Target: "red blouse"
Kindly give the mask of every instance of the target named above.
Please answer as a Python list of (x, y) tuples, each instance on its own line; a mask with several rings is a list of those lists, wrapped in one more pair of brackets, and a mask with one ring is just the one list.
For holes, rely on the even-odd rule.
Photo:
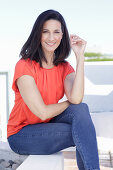
[(24, 102), (21, 96), (17, 86), (16, 84), (16, 80), (20, 77), (24, 75), (29, 75), (33, 77), (40, 92), (44, 102), (46, 105), (58, 103), (58, 102), (64, 95), (64, 81), (66, 76), (74, 71), (73, 67), (69, 64), (69, 62), (64, 63), (60, 63), (58, 66), (54, 66), (52, 69), (41, 68), (38, 62), (32, 61), (32, 63), (30, 59), (25, 60), (21, 59), (17, 62), (15, 69), (14, 77), (12, 87), (15, 93), (15, 103), (10, 115), (8, 122), (7, 129), (7, 137), (16, 133), (22, 129), (22, 127), (23, 127), (29, 124), (34, 124), (44, 122), (48, 122), (52, 119), (51, 118), (47, 119), (44, 121), (40, 119), (40, 118), (33, 114)]

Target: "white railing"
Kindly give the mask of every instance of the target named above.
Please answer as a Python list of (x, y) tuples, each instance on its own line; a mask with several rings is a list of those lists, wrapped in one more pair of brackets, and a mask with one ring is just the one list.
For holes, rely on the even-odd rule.
[(0, 136), (1, 138), (0, 140), (5, 141), (6, 141), (7, 133), (7, 124), (9, 112), (9, 101), (8, 97), (9, 99), (8, 94), (9, 96), (8, 91), (8, 71), (0, 71), (0, 134), (1, 132)]

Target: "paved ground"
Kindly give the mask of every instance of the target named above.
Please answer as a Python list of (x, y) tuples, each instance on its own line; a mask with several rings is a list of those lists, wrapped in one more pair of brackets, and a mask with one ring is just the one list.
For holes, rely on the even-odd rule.
[[(70, 151), (65, 151), (63, 152), (64, 156), (64, 170), (78, 170), (76, 162), (75, 153), (76, 152)], [(101, 154), (99, 155), (100, 163), (100, 169), (103, 170), (113, 170), (113, 157), (111, 157), (111, 162), (110, 160), (110, 156), (108, 155)]]

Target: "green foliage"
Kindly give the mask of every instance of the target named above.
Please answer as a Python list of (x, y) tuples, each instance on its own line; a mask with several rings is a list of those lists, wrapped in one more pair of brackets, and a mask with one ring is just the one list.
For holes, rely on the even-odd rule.
[(85, 54), (85, 57), (97, 57), (104, 56), (100, 53), (89, 52), (85, 52), (84, 56)]
[(85, 52), (85, 61), (93, 62), (94, 61), (113, 61), (113, 55), (111, 59), (111, 57), (108, 56), (110, 55), (106, 56), (108, 55), (104, 55), (100, 53), (89, 52)]
[(85, 59), (85, 61), (90, 62), (95, 61), (93, 62), (98, 61), (113, 61), (113, 58), (96, 58), (94, 59)]

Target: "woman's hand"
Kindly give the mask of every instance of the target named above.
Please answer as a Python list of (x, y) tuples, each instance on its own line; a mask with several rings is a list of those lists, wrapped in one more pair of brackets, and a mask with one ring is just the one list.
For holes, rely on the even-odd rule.
[(70, 35), (70, 43), (71, 47), (77, 58), (77, 61), (80, 57), (84, 57), (84, 53), (86, 45), (87, 42), (79, 37), (80, 36), (74, 35)]

